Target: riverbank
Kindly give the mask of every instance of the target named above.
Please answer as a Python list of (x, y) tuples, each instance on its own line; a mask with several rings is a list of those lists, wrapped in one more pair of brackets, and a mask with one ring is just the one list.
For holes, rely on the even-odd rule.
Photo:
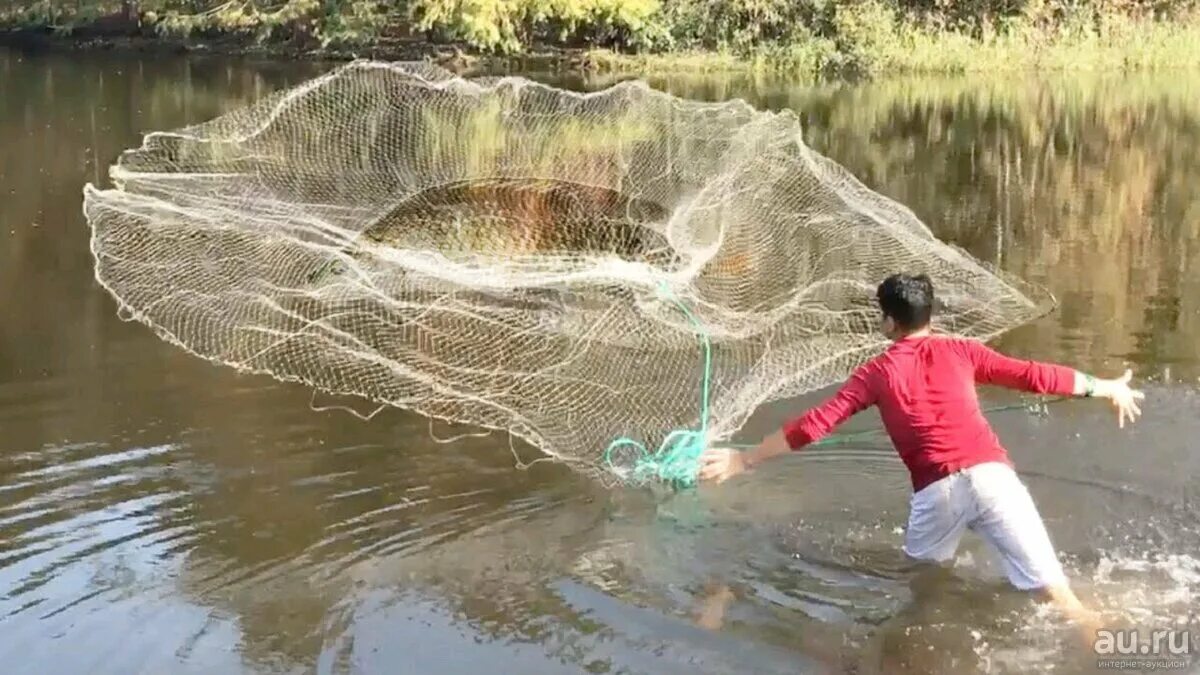
[(242, 23), (233, 27), (212, 25), (184, 30), (151, 14), (129, 17), (113, 14), (64, 22), (0, 19), (0, 45), (35, 52), (115, 51), (144, 54), (238, 55), (263, 58), (342, 61), (360, 58), (431, 61), (459, 73), (522, 71), (629, 73), (766, 72), (794, 79), (826, 79), (832, 77), (979, 72), (1200, 69), (1200, 14), (1177, 15), (1170, 20), (1141, 18), (1115, 13), (1081, 13), (1050, 20), (1026, 14), (974, 30), (949, 29), (905, 18), (892, 9), (870, 2), (842, 10), (822, 35), (801, 26), (790, 35), (755, 42), (738, 35), (644, 38), (638, 46), (597, 45), (601, 41), (576, 39), (557, 44), (542, 39), (506, 49), (482, 48), (478, 40), (456, 39), (452, 33), (414, 30), (411, 25), (344, 32), (334, 40), (316, 30)]
[(427, 60), (441, 63), (455, 70), (461, 70), (484, 66), (494, 67), (519, 58), (541, 61), (553, 65), (568, 64), (584, 55), (582, 50), (577, 50), (574, 57), (560, 51), (519, 57), (481, 57), (464, 45), (440, 44), (422, 40), (400, 39), (382, 39), (369, 44), (349, 46), (317, 46), (285, 42), (260, 41), (236, 35), (224, 35), (186, 38), (169, 36), (108, 32), (84, 25), (68, 33), (61, 33), (45, 27), (28, 27), (0, 29), (0, 46), (28, 53), (77, 53), (114, 52), (138, 55), (163, 55), (167, 54), (233, 56), (322, 61), (345, 61), (364, 58), (398, 61)]

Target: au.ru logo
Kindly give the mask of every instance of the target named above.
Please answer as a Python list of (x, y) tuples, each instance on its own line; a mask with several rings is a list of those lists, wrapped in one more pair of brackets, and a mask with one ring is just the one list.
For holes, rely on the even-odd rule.
[(1133, 629), (1117, 630), (1102, 629), (1097, 631), (1093, 646), (1096, 654), (1102, 656), (1097, 665), (1103, 669), (1127, 669), (1181, 670), (1189, 666), (1198, 638), (1185, 630), (1164, 629), (1142, 632)]

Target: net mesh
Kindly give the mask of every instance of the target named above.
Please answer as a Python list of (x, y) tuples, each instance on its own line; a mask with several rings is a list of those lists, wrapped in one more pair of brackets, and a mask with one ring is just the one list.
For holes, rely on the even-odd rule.
[(873, 289), (884, 276), (899, 270), (930, 273), (941, 297), (938, 329), (984, 340), (1046, 312), (1053, 299), (940, 241), (908, 209), (866, 188), (843, 168), (805, 146), (795, 115), (758, 111), (741, 101), (711, 104), (683, 100), (632, 81), (584, 95), (513, 77), (464, 79), (429, 65), (357, 62), (201, 125), (146, 136), (142, 147), (125, 152), (112, 169), (113, 189), (86, 186), (85, 203), (98, 279), (128, 313), (180, 347), (220, 364), (413, 410), (434, 418), (508, 431), (549, 455), (601, 477), (632, 481), (634, 456), (604, 456), (613, 440), (626, 437), (652, 448), (679, 429), (698, 429), (705, 443), (729, 438), (762, 403), (831, 385), (886, 345), (878, 331)]

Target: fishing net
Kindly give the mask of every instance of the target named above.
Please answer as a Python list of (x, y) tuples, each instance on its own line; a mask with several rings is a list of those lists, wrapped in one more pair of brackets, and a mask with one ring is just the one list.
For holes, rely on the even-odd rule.
[(163, 339), (219, 364), (420, 412), (428, 417), (507, 431), (550, 456), (607, 479), (633, 481), (665, 476), (658, 452), (689, 452), (734, 434), (758, 405), (831, 385), (882, 348), (873, 290), (885, 276), (899, 270), (930, 273), (940, 293), (939, 329), (984, 340), (1045, 312), (1052, 299), (938, 240), (908, 209), (868, 189), (837, 164), (805, 147), (795, 115), (757, 111), (743, 102), (688, 102), (633, 81), (584, 95), (513, 77), (465, 79), (428, 65), (357, 62), (201, 125), (146, 135), (142, 147), (125, 152), (111, 170), (112, 190), (86, 186), (85, 204), (98, 280), (116, 298), (124, 313), (151, 326)]

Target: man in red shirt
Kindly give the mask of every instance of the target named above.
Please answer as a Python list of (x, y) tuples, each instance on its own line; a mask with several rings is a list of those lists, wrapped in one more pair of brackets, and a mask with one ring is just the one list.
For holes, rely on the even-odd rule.
[(1130, 372), (1115, 380), (1101, 380), (1063, 366), (1018, 360), (1000, 354), (977, 341), (932, 334), (930, 327), (935, 292), (928, 276), (891, 275), (876, 290), (882, 314), (882, 330), (894, 342), (884, 353), (858, 368), (831, 398), (783, 426), (753, 450), (742, 452), (720, 448), (711, 448), (702, 456), (700, 478), (721, 483), (771, 458), (801, 448), (824, 437), (851, 416), (873, 405), (878, 407), (887, 432), (911, 476), (913, 491), (903, 551), (914, 560), (941, 563), (951, 559), (966, 528), (975, 531), (998, 551), (1008, 580), (1019, 589), (1039, 592), (1077, 618), (1091, 618), (1070, 589), (1041, 518), (1026, 487), (1017, 476), (1007, 453), (980, 410), (975, 384), (991, 384), (1036, 393), (1110, 398), (1118, 412), (1120, 426), (1137, 418), (1143, 393), (1129, 389)]

